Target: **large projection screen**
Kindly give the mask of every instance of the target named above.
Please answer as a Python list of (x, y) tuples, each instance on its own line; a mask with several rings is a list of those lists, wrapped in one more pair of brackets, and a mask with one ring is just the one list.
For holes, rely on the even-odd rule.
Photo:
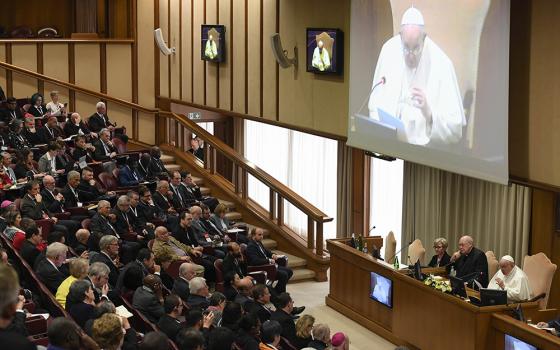
[(503, 184), (508, 183), (508, 104), (510, 0), (362, 0), (351, 0), (350, 58), (350, 91), (348, 145), (469, 176)]

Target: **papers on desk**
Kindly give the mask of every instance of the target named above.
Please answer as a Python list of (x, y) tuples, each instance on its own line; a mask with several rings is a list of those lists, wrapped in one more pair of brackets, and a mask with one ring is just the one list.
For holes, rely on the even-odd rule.
[(73, 135), (72, 135), (62, 140), (63, 141), (67, 142), (68, 141), (73, 141), (71, 140), (79, 135), (77, 134)]
[(41, 316), (42, 317), (46, 320), (48, 319), (50, 315), (48, 314), (50, 313), (42, 313), (40, 314), (32, 314), (31, 317), (37, 316)]
[(132, 317), (133, 315), (127, 308), (122, 305), (117, 307), (116, 306), (116, 311), (115, 313), (119, 316), (123, 317), (128, 318)]
[(92, 205), (91, 205), (86, 208), (89, 210), (93, 210), (97, 208), (99, 206), (96, 204)]
[(245, 230), (237, 228), (230, 228), (232, 229), (228, 229), (227, 232), (229, 233), (233, 233), (244, 232)]
[(529, 326), (539, 329), (551, 332), (555, 331), (555, 328), (547, 327), (540, 327), (535, 324), (529, 323), (528, 324)]

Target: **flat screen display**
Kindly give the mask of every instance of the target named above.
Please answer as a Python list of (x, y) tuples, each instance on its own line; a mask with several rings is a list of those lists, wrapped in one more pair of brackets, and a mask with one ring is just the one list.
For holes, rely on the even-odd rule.
[(348, 145), (465, 175), (503, 184), (508, 183), (508, 118), (510, 0), (475, 0), (471, 1), (411, 0), (351, 0), (350, 68), (349, 81), (350, 89)]
[(318, 28), (307, 28), (306, 53), (306, 63), (308, 72), (324, 74), (337, 74), (342, 72), (343, 62), (343, 32), (338, 29)]
[(507, 350), (538, 350), (538, 348), (527, 343), (519, 339), (507, 334), (505, 334), (505, 342), (504, 340), (505, 345), (504, 349)]
[(371, 271), (370, 286), (370, 298), (392, 309), (392, 289), (393, 285), (391, 279)]
[(222, 25), (202, 25), (201, 30), (201, 59), (206, 61), (217, 62), (225, 62), (225, 27)]

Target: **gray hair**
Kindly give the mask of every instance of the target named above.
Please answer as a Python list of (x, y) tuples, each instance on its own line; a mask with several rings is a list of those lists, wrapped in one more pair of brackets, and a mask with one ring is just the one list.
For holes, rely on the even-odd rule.
[(100, 262), (96, 262), (92, 264), (91, 264), (89, 268), (88, 275), (91, 277), (105, 277), (109, 275), (110, 273), (110, 268), (104, 263)]
[(96, 105), (96, 109), (98, 109), (102, 107), (106, 107), (105, 103), (100, 101), (101, 102), (97, 102)]
[(110, 130), (106, 128), (102, 128), (99, 133), (101, 136), (101, 134), (106, 133), (110, 134)]
[(80, 173), (74, 170), (73, 170), (69, 172), (67, 176), (67, 181), (68, 181), (72, 180), (76, 178), (80, 178)]
[(448, 241), (444, 238), (440, 237), (435, 239), (433, 245), (434, 243), (434, 247), (435, 246), (439, 244), (441, 244), (444, 249), (447, 249), (448, 245)]
[(182, 277), (186, 276), (186, 274), (190, 271), (194, 272), (195, 270), (195, 265), (187, 262), (184, 263), (182, 263), (179, 268), (179, 275)]
[(101, 250), (106, 250), (107, 247), (115, 241), (118, 241), (117, 237), (110, 235), (106, 235), (102, 237), (101, 238), (99, 242), (99, 246)]
[(122, 205), (128, 203), (130, 203), (130, 199), (129, 197), (125, 195), (121, 195), (118, 199), (117, 201), (117, 205)]
[(318, 325), (314, 325), (312, 332), (313, 338), (316, 339), (324, 341), (330, 338), (330, 329), (328, 325), (326, 324), (316, 324)]
[(164, 180), (160, 180), (157, 184), (157, 190), (158, 190), (165, 185), (169, 186), (169, 185), (168, 181)]
[(14, 269), (8, 265), (0, 265), (0, 285), (2, 285), (2, 288), (0, 288), (0, 313), (4, 313), (5, 309), (11, 307), (18, 302), (18, 297), (20, 289), (19, 280), (18, 276)]
[(54, 242), (47, 246), (46, 253), (46, 257), (51, 258), (56, 258), (61, 255), (66, 255), (68, 248), (65, 244), (58, 242)]
[(202, 210), (200, 206), (198, 206), (194, 205), (196, 206), (191, 206), (191, 208), (189, 210), (190, 214), (194, 214), (196, 212), (202, 212)]
[(101, 200), (98, 202), (98, 206), (97, 210), (99, 213), (99, 211), (102, 207), (106, 207), (106, 206), (110, 207), (110, 202), (109, 202), (105, 200)]
[(189, 288), (190, 294), (197, 294), (206, 284), (206, 280), (202, 277), (195, 277), (189, 281)]

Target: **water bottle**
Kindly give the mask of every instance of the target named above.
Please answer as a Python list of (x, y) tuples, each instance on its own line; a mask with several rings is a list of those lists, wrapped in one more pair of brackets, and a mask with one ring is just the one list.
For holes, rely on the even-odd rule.
[(349, 244), (352, 248), (356, 248), (356, 242), (355, 235), (356, 234), (352, 233), (351, 239), (349, 243)]
[(396, 255), (395, 257), (394, 266), (395, 270), (398, 270), (400, 266), (398, 257)]

